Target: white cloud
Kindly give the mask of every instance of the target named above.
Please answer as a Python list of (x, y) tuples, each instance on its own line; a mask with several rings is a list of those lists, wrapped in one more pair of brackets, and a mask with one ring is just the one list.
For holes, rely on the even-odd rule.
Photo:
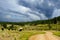
[(53, 13), (52, 18), (55, 17), (60, 16), (60, 9), (55, 8), (54, 12)]
[(31, 19), (36, 20), (40, 20), (40, 17), (34, 14), (28, 13), (30, 14), (28, 14)]
[(6, 14), (5, 18), (9, 19), (13, 17), (11, 15), (7, 15)]
[(49, 19), (42, 13), (41, 12), (40, 16), (42, 20), (47, 19)]
[(44, 0), (40, 0), (39, 4), (40, 2), (40, 4), (44, 2)]
[(51, 6), (52, 6), (52, 3), (49, 2), (48, 5)]

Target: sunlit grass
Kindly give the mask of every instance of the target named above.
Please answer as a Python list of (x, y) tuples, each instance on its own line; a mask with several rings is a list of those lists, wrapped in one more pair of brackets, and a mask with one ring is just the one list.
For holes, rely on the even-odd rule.
[(53, 34), (60, 37), (60, 31), (55, 31), (57, 32), (53, 32)]
[(15, 31), (9, 30), (11, 31), (7, 30), (3, 30), (5, 31), (0, 30), (0, 38), (3, 40), (28, 40), (29, 37), (33, 35), (40, 34), (44, 34), (46, 32), (38, 31), (19, 31), (21, 32), (17, 31), (13, 30)]

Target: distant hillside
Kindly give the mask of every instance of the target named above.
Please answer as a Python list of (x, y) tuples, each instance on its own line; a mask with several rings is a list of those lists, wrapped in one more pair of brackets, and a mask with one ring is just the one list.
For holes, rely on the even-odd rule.
[(49, 24), (49, 23), (53, 24), (54, 23), (55, 24), (59, 22), (60, 22), (60, 16), (58, 17), (56, 17), (52, 19), (44, 20), (40, 20), (28, 22), (0, 22), (0, 24), (16, 24), (20, 25), (31, 24), (29, 25), (36, 24), (34, 25), (41, 24)]

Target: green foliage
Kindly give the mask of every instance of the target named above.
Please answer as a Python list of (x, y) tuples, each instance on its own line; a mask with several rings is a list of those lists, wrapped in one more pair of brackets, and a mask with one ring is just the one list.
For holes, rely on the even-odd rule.
[(3, 28), (7, 28), (7, 24), (2, 24)]
[(24, 31), (19, 33), (21, 34), (20, 37), (21, 35), (20, 40), (28, 40), (29, 37), (33, 35), (40, 34), (44, 34), (46, 32), (34, 31)]
[(60, 37), (60, 31), (56, 31), (58, 32), (53, 32), (53, 34)]
[(32, 31), (20, 31), (22, 32), (17, 31), (9, 30), (11, 31), (7, 30), (1, 31), (0, 29), (0, 40), (2, 37), (2, 40), (28, 40), (29, 37), (33, 35), (40, 34), (45, 34), (45, 32), (39, 31), (34, 31), (36, 30)]

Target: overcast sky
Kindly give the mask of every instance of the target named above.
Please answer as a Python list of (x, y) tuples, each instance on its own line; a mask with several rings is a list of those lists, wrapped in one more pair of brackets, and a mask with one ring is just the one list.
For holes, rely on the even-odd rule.
[(49, 18), (53, 18), (59, 16), (60, 16), (60, 0), (0, 0), (0, 21), (8, 21), (12, 22), (10, 21), (15, 22), (27, 21), (40, 20), (44, 20)]

